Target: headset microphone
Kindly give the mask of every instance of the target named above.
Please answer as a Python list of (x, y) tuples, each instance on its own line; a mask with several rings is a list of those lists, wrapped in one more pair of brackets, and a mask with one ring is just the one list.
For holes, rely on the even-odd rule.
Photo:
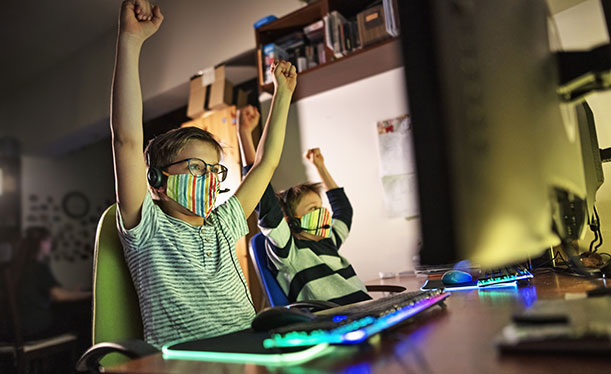
[(316, 228), (310, 229), (302, 228), (303, 231), (315, 231), (321, 229), (329, 229), (331, 226), (327, 224)]

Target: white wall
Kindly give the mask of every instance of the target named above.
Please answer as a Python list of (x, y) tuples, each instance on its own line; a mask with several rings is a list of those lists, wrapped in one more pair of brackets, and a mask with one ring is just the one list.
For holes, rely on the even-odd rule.
[[(26, 156), (22, 158), (22, 208), (23, 212), (22, 225), (24, 229), (30, 226), (46, 226), (53, 232), (54, 244), (51, 266), (58, 281), (66, 287), (91, 286), (92, 258), (96, 228), (101, 214), (114, 200), (114, 180), (110, 142), (109, 140), (59, 158), (45, 158)], [(64, 213), (62, 203), (65, 196), (72, 191), (77, 191), (85, 195), (89, 203), (89, 207), (83, 217), (76, 219)]]
[[(327, 167), (338, 184), (344, 187), (354, 209), (354, 216), (351, 234), (342, 248), (343, 255), (349, 259), (360, 278), (366, 281), (377, 278), (380, 272), (399, 272), (413, 269), (412, 258), (416, 252), (420, 238), (419, 219), (385, 218), (383, 193), (380, 175), (378, 143), (377, 121), (397, 117), (408, 112), (404, 86), (403, 68), (393, 70), (301, 100), (291, 105), (284, 149), (280, 165), (275, 174), (272, 182), (276, 191), (306, 181), (319, 182), (317, 172), (302, 156), (307, 149), (317, 147), (321, 148)], [(262, 109), (263, 119), (267, 116), (269, 101)]]

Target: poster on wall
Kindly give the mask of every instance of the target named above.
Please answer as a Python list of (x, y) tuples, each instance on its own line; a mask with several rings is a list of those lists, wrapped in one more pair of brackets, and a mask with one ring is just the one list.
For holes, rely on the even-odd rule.
[(377, 122), (380, 163), (380, 175), (384, 193), (385, 209), (386, 217), (402, 217), (411, 218), (419, 215), (416, 172), (412, 144), (412, 129), (409, 115), (403, 115), (398, 117)]

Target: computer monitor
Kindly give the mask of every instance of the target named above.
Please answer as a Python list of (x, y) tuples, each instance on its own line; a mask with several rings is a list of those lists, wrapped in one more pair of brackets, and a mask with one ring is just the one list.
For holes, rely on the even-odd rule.
[[(411, 0), (400, 2), (400, 16), (409, 107), (412, 120), (420, 200), (423, 243), (420, 258), (421, 265), (440, 265), (468, 259), (483, 266), (493, 266), (522, 261), (540, 254), (551, 246), (582, 235), (585, 221), (579, 222), (579, 211), (585, 217), (585, 201), (587, 194), (576, 105), (561, 102), (557, 93), (558, 75), (555, 57), (550, 47), (548, 7), (544, 0)], [(572, 216), (566, 216), (566, 207), (570, 207)]]
[(596, 193), (604, 181), (604, 175), (602, 167), (601, 154), (599, 146), (593, 112), (587, 102), (584, 101), (576, 106), (577, 119), (578, 119), (581, 144), (582, 148), (582, 157), (585, 177), (587, 218), (588, 223), (598, 225), (598, 221), (597, 214), (595, 210)]

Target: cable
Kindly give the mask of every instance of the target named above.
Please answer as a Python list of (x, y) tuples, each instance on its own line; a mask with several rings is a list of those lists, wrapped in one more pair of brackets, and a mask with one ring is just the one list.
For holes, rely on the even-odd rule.
[(602, 246), (603, 242), (602, 233), (599, 228), (598, 232), (599, 240), (599, 244), (596, 245), (594, 249), (594, 252), (597, 252), (598, 248), (600, 248)]
[(597, 211), (596, 206), (593, 206), (594, 211), (596, 219), (597, 224), (596, 225), (597, 230), (598, 234), (599, 242), (594, 248), (594, 252), (597, 252), (598, 248), (602, 246), (603, 242), (602, 231), (601, 233), (600, 224), (600, 218)]
[[(234, 257), (230, 251), (230, 253), (229, 254), (230, 257), (235, 270), (245, 289), (245, 291), (247, 299), (253, 308), (253, 309), (256, 315), (256, 309), (248, 291), (248, 287), (237, 267)], [(221, 232), (228, 244), (228, 247), (231, 252), (231, 250), (232, 246), (231, 243), (227, 237), (222, 229), (220, 229)]]
[(594, 243), (598, 241), (598, 230), (595, 230), (594, 233), (594, 238), (590, 243), (589, 248), (589, 252), (593, 252), (593, 249)]

